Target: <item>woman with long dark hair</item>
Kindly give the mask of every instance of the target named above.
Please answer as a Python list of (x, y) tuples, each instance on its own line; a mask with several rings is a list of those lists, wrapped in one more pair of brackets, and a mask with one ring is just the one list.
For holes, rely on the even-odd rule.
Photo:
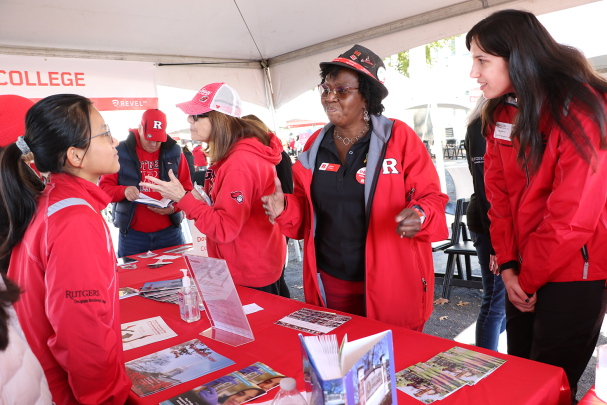
[[(28, 342), (44, 370), (54, 402), (60, 404), (93, 403), (124, 404), (131, 385), (124, 368), (118, 305), (116, 262), (109, 231), (99, 211), (108, 205), (109, 196), (96, 186), (101, 175), (118, 172), (119, 166), (115, 141), (101, 116), (88, 99), (77, 95), (62, 94), (45, 98), (29, 109), (25, 119), (25, 134), (4, 149), (0, 157), (0, 209), (9, 218), (9, 229), (0, 246), (0, 261), (9, 263), (8, 274), (24, 291), (14, 307)], [(39, 171), (51, 173), (47, 187), (22, 160), (22, 156), (32, 152)]]
[(261, 196), (275, 192), (275, 165), (281, 161), (282, 145), (277, 137), (254, 121), (242, 119), (241, 103), (238, 94), (225, 83), (212, 83), (202, 88), (191, 101), (176, 105), (187, 114), (193, 141), (208, 143), (207, 154), (211, 163), (206, 172), (205, 190), (211, 201), (211, 207), (204, 202), (196, 191), (186, 192), (173, 175), (171, 182), (165, 182), (148, 176), (141, 185), (160, 192), (163, 197), (178, 202), (178, 207), (184, 211), (189, 219), (193, 219), (197, 228), (207, 236), (208, 256), (226, 260), (235, 283), (280, 296), (280, 279), (286, 255), (286, 242), (278, 227), (268, 222), (262, 206)]
[(497, 256), (497, 263), (507, 290), (506, 310), (509, 353), (564, 368), (575, 399), (577, 383), (595, 347), (607, 306), (605, 283), (607, 276), (607, 159), (606, 124), (607, 82), (595, 73), (583, 55), (577, 49), (557, 43), (532, 13), (506, 9), (493, 14), (475, 25), (466, 36), (466, 43), (473, 59), (471, 77), (477, 79), (486, 98), (490, 99), (483, 113), (483, 126), (487, 141), (485, 160), (485, 186), (491, 207), (489, 211), (491, 240)]

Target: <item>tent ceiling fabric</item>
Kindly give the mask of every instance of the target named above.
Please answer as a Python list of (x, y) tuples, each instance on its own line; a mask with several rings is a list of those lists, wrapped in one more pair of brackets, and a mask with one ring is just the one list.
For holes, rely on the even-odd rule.
[(0, 53), (104, 59), (137, 60), (166, 63), (187, 63), (210, 62), (218, 65), (174, 66), (159, 66), (157, 70), (159, 84), (197, 90), (206, 83), (219, 80), (228, 82), (240, 93), (243, 100), (266, 106), (263, 74), (259, 60), (268, 60), (273, 83), (274, 105), (278, 108), (318, 83), (318, 62), (332, 59), (355, 43), (361, 43), (383, 57), (440, 39), (466, 32), (475, 23), (492, 12), (502, 8), (521, 8), (540, 14), (589, 3), (594, 0), (453, 0), (399, 1), (391, 0), (332, 2), (321, 0), (238, 0), (234, 1), (180, 0), (169, 2), (162, 0), (106, 0), (99, 2), (88, 0), (3, 0), (0, 4)]

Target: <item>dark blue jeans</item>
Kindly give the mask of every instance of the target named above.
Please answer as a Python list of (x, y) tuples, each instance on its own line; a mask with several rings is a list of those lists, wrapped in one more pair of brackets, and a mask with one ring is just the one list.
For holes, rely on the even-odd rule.
[(471, 231), (471, 236), (477, 251), (478, 259), (481, 269), (483, 289), (483, 294), (481, 306), (476, 325), (476, 346), (492, 350), (497, 351), (499, 338), (500, 334), (506, 329), (506, 315), (505, 300), (506, 290), (501, 276), (496, 276), (491, 272), (489, 267), (490, 257), (490, 239), (484, 234), (478, 234)]
[(146, 252), (150, 250), (162, 249), (178, 245), (184, 244), (183, 236), (181, 232), (181, 228), (177, 228), (172, 225), (157, 232), (148, 233), (140, 232), (130, 229), (125, 236), (121, 231), (119, 235), (118, 252), (118, 257), (124, 257)]

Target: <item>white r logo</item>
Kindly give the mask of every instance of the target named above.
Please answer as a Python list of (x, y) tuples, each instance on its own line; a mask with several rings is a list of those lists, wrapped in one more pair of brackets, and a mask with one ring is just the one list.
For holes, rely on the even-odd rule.
[(396, 159), (390, 158), (384, 160), (382, 165), (383, 171), (382, 169), (382, 174), (399, 174), (398, 170), (395, 167), (397, 163)]
[(154, 124), (153, 129), (162, 129), (162, 122), (160, 121), (154, 121)]

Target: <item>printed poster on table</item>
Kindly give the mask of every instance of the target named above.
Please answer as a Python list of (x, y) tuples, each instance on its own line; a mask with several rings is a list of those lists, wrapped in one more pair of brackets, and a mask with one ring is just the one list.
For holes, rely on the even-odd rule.
[(231, 360), (218, 354), (197, 339), (189, 341), (126, 363), (126, 372), (132, 383), (132, 390), (140, 397), (144, 397), (213, 372), (231, 365), (236, 364)]

